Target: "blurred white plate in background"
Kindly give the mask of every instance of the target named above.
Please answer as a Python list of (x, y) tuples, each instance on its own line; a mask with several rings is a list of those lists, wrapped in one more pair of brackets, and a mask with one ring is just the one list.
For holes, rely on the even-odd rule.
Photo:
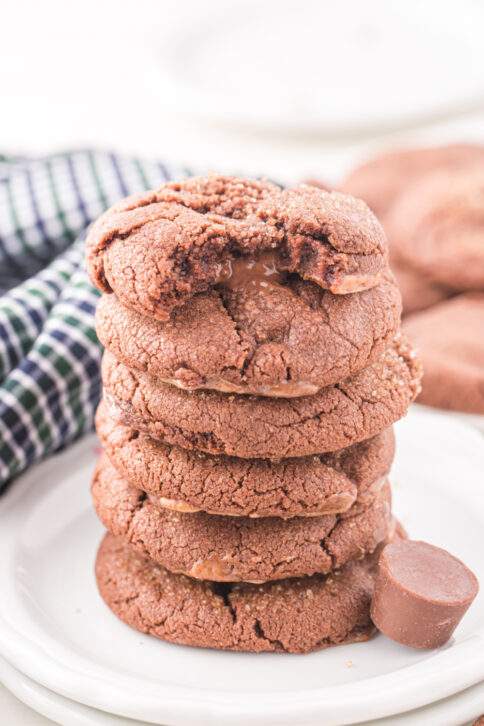
[(156, 32), (152, 33), (151, 43), (156, 62), (147, 65), (157, 73), (147, 73), (153, 92), (160, 88), (166, 105), (215, 119), (276, 130), (336, 133), (398, 127), (480, 108), (484, 105), (484, 45), (481, 40), (484, 23), (484, 4), (476, 0), (462, 0), (458, 3), (433, 0), (406, 3), (399, 0), (341, 0), (334, 2), (311, 0), (267, 0), (258, 3), (247, 0), (243, 2), (227, 2), (223, 10), (202, 3), (169, 39), (156, 40)]

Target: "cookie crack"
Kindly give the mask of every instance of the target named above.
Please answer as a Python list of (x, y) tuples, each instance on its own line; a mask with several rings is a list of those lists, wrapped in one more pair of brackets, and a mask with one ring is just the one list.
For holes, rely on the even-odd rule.
[(236, 609), (232, 603), (230, 597), (233, 587), (230, 583), (218, 582), (213, 581), (211, 585), (213, 593), (217, 596), (222, 600), (224, 605), (228, 610), (232, 619), (232, 620), (235, 625), (237, 618), (237, 614)]
[(142, 490), (138, 490), (138, 499), (135, 504), (134, 503), (129, 512), (129, 517), (128, 521), (126, 525), (126, 535), (128, 540), (132, 543), (136, 540), (139, 545), (141, 541), (135, 537), (135, 532), (133, 532), (135, 525), (135, 518), (137, 513), (143, 510), (146, 506), (149, 500), (148, 494)]
[(269, 643), (275, 647), (275, 648), (283, 651), (287, 650), (281, 640), (271, 638), (265, 633), (264, 629), (260, 620), (256, 618), (253, 625), (253, 629), (257, 638), (265, 641)]
[[(206, 450), (225, 453), (226, 449), (226, 443), (214, 433), (205, 431), (192, 432), (179, 426), (165, 424), (161, 421), (155, 421), (155, 427), (156, 432), (151, 435), (163, 437), (167, 432), (175, 438), (179, 437), (190, 442), (194, 449), (198, 449), (201, 447)], [(142, 416), (135, 413), (133, 405), (125, 401), (121, 401), (105, 390), (104, 395), (112, 411), (114, 411), (114, 418), (118, 415), (118, 419), (129, 426), (138, 427), (145, 431), (151, 431), (150, 425)]]
[(217, 292), (220, 302), (227, 316), (232, 323), (238, 339), (238, 344), (244, 357), (240, 367), (230, 366), (231, 370), (237, 370), (242, 378), (256, 351), (256, 347), (252, 341), (251, 346), (252, 350), (247, 350), (247, 346), (250, 345), (248, 340), (244, 340), (240, 327), (240, 324), (232, 314), (223, 295), (222, 290), (215, 288)]
[[(160, 209), (159, 213), (146, 219), (134, 222), (127, 231), (123, 232), (116, 228), (102, 238), (102, 243), (97, 245), (94, 252), (96, 257), (100, 256), (110, 246), (117, 241), (122, 241), (129, 238), (132, 234), (138, 232), (149, 223), (162, 220), (169, 221), (175, 221), (180, 214), (173, 207), (165, 202), (160, 202), (152, 199), (141, 204), (129, 208), (120, 212), (121, 214), (125, 212), (132, 212), (155, 203), (165, 204), (165, 210)], [(170, 215), (166, 207), (170, 206), (175, 213)]]
[(271, 421), (271, 425), (281, 430), (298, 426), (302, 425), (310, 421), (316, 421), (320, 420), (323, 415), (325, 416), (330, 415), (339, 407), (337, 401), (333, 406), (326, 411), (322, 412), (321, 411), (301, 417), (297, 421), (293, 422), (284, 423), (280, 423), (275, 419)]
[(319, 541), (319, 545), (322, 550), (331, 561), (331, 569), (334, 570), (336, 566), (336, 558), (334, 554), (328, 549), (327, 542), (341, 521), (341, 517), (336, 516), (335, 521), (333, 525), (323, 538)]

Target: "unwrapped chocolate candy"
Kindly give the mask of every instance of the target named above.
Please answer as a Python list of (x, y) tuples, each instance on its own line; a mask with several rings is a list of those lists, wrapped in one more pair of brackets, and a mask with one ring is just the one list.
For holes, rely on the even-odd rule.
[(371, 610), (371, 617), (378, 629), (390, 638), (402, 644), (418, 648), (433, 648), (441, 646), (447, 642), (477, 594), (479, 587), (477, 578), (462, 562), (444, 550), (421, 541), (397, 540), (384, 548), (380, 557)]

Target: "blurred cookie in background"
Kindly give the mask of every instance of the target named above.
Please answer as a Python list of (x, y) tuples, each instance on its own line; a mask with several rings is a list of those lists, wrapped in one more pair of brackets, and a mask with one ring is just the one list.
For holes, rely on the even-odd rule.
[[(439, 252), (432, 248), (431, 240), (433, 232), (434, 206), (441, 194), (447, 198), (445, 191), (456, 175), (462, 179), (479, 172), (480, 167), (484, 170), (484, 146), (472, 144), (453, 144), (446, 146), (400, 150), (380, 154), (357, 167), (349, 174), (340, 186), (341, 190), (365, 200), (383, 223), (390, 244), (391, 266), (397, 279), (402, 295), (404, 316), (423, 310), (450, 297), (454, 290), (460, 291), (470, 289), (465, 284), (462, 288), (457, 278), (447, 275), (440, 277), (434, 275), (433, 256)], [(414, 253), (415, 247), (420, 247), (421, 224), (426, 225), (427, 233), (426, 247), (421, 251), (430, 250), (424, 264), (420, 264)], [(453, 229), (455, 249), (459, 234)], [(435, 229), (434, 244), (438, 244), (437, 233)], [(454, 220), (456, 226), (460, 223), (455, 215)], [(421, 199), (421, 184), (425, 193)], [(452, 208), (457, 212), (455, 203)], [(435, 181), (427, 181), (429, 177)]]
[(334, 185), (330, 185), (327, 181), (320, 179), (312, 178), (308, 178), (310, 179), (305, 179), (303, 183), (307, 184), (307, 185), (316, 187), (324, 191), (331, 191), (334, 187)]
[(447, 288), (432, 281), (425, 275), (413, 269), (400, 259), (396, 254), (391, 254), (391, 261), (392, 270), (395, 277), (402, 296), (402, 312), (403, 318), (416, 312), (422, 311), (450, 297), (452, 293)]
[(423, 389), (418, 400), (432, 407), (484, 415), (484, 146), (472, 144), (453, 144), (447, 146), (401, 150), (381, 154), (355, 168), (339, 186), (340, 190), (363, 199), (377, 215), (383, 224), (389, 243), (391, 267), (401, 291), (405, 331), (417, 348), (424, 366)]
[(417, 402), (444, 409), (484, 415), (484, 292), (462, 294), (409, 317), (404, 322), (404, 330), (416, 347), (424, 367), (423, 388)]
[(397, 258), (431, 282), (457, 292), (484, 290), (484, 165), (473, 165), (466, 168), (454, 169), (450, 175), (447, 170), (441, 170), (424, 176), (400, 195), (386, 216), (385, 228)]
[(451, 144), (453, 145), (424, 148), (403, 149), (382, 153), (354, 168), (339, 187), (341, 191), (363, 199), (384, 223), (387, 213), (401, 193), (410, 187), (419, 179), (428, 173), (438, 170), (451, 171), (479, 162), (484, 165), (484, 146), (469, 144)]

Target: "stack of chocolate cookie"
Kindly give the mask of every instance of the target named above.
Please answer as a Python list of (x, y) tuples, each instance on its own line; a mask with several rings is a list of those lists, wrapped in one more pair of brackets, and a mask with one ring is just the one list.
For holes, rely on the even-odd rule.
[(331, 645), (367, 639), (374, 630), (369, 614), (377, 548), (395, 534), (388, 477), (394, 451), (392, 424), (404, 414), (419, 388), (420, 370), (412, 352), (400, 336), (400, 296), (387, 265), (387, 251), (383, 230), (367, 206), (351, 197), (306, 186), (284, 190), (272, 184), (216, 175), (167, 185), (142, 196), (127, 199), (104, 214), (92, 228), (88, 240), (88, 264), (93, 282), (104, 292), (97, 310), (97, 332), (106, 349), (102, 369), (104, 396), (97, 415), (97, 429), (104, 451), (93, 478), (92, 491), (96, 511), (109, 532), (99, 550), (96, 569), (99, 591), (111, 609), (130, 626), (172, 642), (231, 650), (305, 652)]

